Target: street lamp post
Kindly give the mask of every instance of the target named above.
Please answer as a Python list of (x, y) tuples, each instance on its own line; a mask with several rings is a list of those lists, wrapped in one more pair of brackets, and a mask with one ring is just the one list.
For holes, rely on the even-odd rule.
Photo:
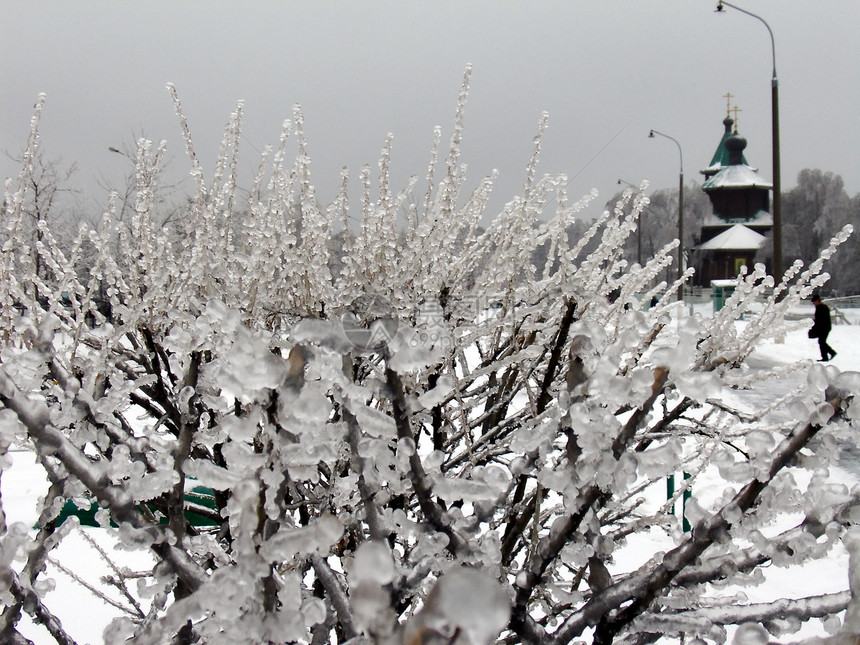
[[(679, 184), (678, 235), (679, 242), (678, 255), (678, 262), (677, 273), (679, 282), (683, 277), (683, 258), (684, 248), (683, 225), (684, 178), (683, 163), (683, 155), (680, 143), (673, 137), (652, 129), (649, 134), (649, 138), (654, 138), (655, 135), (659, 135), (673, 141), (678, 146), (680, 161)], [(678, 296), (678, 300), (683, 300), (683, 285), (679, 287)]]
[[(642, 220), (644, 215), (644, 211), (639, 214), (637, 225), (637, 261), (641, 267), (642, 265)], [(620, 185), (624, 184), (635, 190), (639, 189), (633, 184), (624, 180), (619, 178), (617, 183)]]
[(771, 95), (772, 107), (772, 144), (773, 184), (773, 205), (772, 209), (773, 227), (773, 275), (778, 280), (782, 280), (783, 270), (781, 196), (780, 161), (778, 91), (778, 81), (775, 57), (775, 42), (773, 33), (767, 22), (759, 16), (724, 0), (718, 0), (716, 12), (723, 12), (723, 4), (756, 19), (764, 24), (768, 31), (771, 40), (773, 65), (772, 70)]

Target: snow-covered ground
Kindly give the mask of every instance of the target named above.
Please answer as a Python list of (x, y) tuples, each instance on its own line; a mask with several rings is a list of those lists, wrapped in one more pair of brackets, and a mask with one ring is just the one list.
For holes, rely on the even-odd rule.
[[(112, 574), (108, 564), (91, 542), (99, 543), (119, 565), (134, 570), (144, 570), (152, 564), (145, 553), (118, 552), (109, 530), (85, 528), (73, 530), (55, 554), (71, 572), (94, 585), (120, 606), (129, 606), (118, 591), (104, 584), (101, 579)], [(65, 629), (81, 644), (88, 643), (95, 645), (102, 642), (101, 633), (108, 621), (122, 614), (121, 610), (83, 587), (69, 575), (52, 566), (48, 574), (57, 587), (47, 595), (46, 602), (61, 620)], [(747, 591), (747, 602), (759, 602), (781, 597), (803, 597), (818, 593), (845, 589), (847, 577), (847, 553), (839, 548), (827, 561), (800, 568), (769, 567), (764, 584)], [(36, 523), (36, 500), (46, 489), (44, 479), (30, 452), (12, 452), (13, 466), (2, 473), (2, 502), (10, 527), (15, 521), (31, 527)], [(765, 369), (802, 360), (815, 361), (818, 357), (817, 341), (808, 339), (805, 326), (786, 333), (780, 342), (770, 342), (757, 348), (749, 360), (750, 367)], [(831, 363), (844, 372), (860, 370), (860, 310), (845, 310), (845, 315), (853, 324), (836, 324), (828, 342), (839, 353)], [(853, 488), (860, 482), (860, 450), (846, 445), (843, 458), (831, 473), (832, 478)], [(653, 535), (654, 543), (633, 545), (616, 555), (617, 559), (630, 558), (630, 562), (641, 561), (656, 550), (663, 550), (672, 546), (669, 536), (658, 532)], [(26, 623), (26, 617), (20, 630), (37, 645), (54, 642), (39, 628)], [(717, 478), (697, 484), (694, 495), (706, 497), (720, 494), (723, 486)], [(824, 634), (819, 621), (813, 621), (803, 632), (785, 640), (796, 640), (802, 635)], [(710, 315), (710, 303), (695, 306), (704, 315)], [(755, 395), (778, 397), (781, 392), (759, 392)], [(812, 315), (812, 306), (806, 311), (799, 311), (797, 316)]]

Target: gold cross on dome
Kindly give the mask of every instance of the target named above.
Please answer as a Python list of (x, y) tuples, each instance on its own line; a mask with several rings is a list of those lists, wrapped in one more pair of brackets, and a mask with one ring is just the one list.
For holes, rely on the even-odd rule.
[(738, 112), (742, 111), (743, 110), (736, 105), (730, 110), (734, 112), (734, 132), (737, 133), (738, 131)]
[(727, 117), (731, 116), (730, 115), (731, 108), (730, 104), (730, 100), (735, 96), (727, 92), (724, 96), (727, 100)]

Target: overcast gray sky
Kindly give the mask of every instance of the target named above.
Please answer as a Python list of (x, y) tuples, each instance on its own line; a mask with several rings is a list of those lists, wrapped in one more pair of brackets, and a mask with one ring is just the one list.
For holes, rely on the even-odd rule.
[[(494, 200), (501, 204), (520, 192), (541, 113), (550, 113), (539, 173), (568, 173), (572, 199), (597, 187), (601, 204), (618, 189), (617, 180), (650, 180), (653, 188), (677, 186), (680, 154), (671, 140), (647, 138), (651, 127), (675, 138), (682, 144), (685, 178), (700, 181), (721, 137), (728, 91), (740, 109), (739, 130), (749, 141), (745, 157), (771, 180), (771, 42), (764, 24), (732, 9), (716, 15), (715, 0), (419, 1), (227, 1), (0, 0), (0, 149), (16, 154), (23, 148), (36, 95), (48, 94), (40, 133), (45, 153), (79, 163), (76, 182), (101, 202), (94, 180), (101, 175), (119, 184), (129, 162), (107, 149), (130, 144), (134, 135), (167, 140), (174, 172), (188, 172), (179, 126), (164, 84), (176, 84), (204, 167), (211, 173), (224, 125), (239, 98), (245, 102), (243, 167), (255, 169), (263, 146), (277, 143), (280, 127), (296, 103), (303, 107), (314, 182), (323, 203), (333, 199), (342, 166), (348, 166), (354, 184), (364, 163), (375, 166), (387, 133), (394, 133), (393, 168), (397, 188), (411, 175), (424, 176), (435, 125), (449, 138), (464, 67), (473, 65), (472, 84), (465, 120), (462, 161), (467, 164), (469, 189), (496, 167), (500, 172)], [(765, 18), (774, 30), (779, 81), (783, 187), (792, 188), (801, 169), (811, 167), (840, 173), (850, 194), (860, 193), (860, 38), (860, 3), (855, 0), (735, 0), (736, 4)], [(5, 157), (0, 160), (0, 175), (5, 178), (18, 170)]]

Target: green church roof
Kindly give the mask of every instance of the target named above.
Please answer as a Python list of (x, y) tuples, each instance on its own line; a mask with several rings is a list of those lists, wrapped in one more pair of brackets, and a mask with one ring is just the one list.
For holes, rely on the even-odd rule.
[[(710, 177), (718, 172), (723, 168), (729, 165), (729, 152), (725, 145), (727, 140), (733, 135), (732, 127), (734, 120), (727, 116), (723, 121), (725, 129), (724, 133), (708, 168), (701, 171), (706, 177)], [(747, 165), (747, 161), (744, 156), (743, 163)]]

